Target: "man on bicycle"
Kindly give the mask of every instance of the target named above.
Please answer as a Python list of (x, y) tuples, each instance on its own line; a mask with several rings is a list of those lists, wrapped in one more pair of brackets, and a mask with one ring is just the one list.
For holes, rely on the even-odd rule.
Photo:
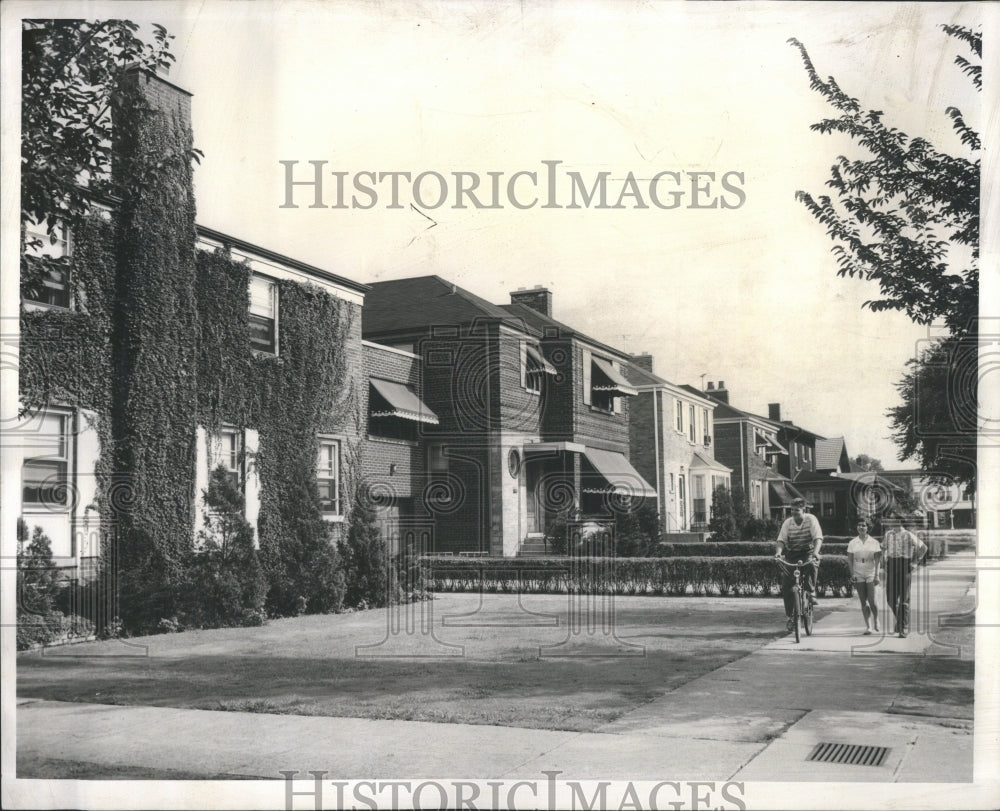
[[(776, 557), (792, 563), (811, 561), (813, 565), (804, 569), (805, 576), (803, 586), (805, 592), (812, 605), (816, 604), (814, 593), (819, 563), (819, 553), (823, 540), (821, 527), (816, 517), (805, 512), (806, 501), (801, 498), (795, 498), (791, 504), (792, 515), (782, 523), (776, 543)], [(792, 591), (794, 580), (793, 570), (787, 567), (783, 569), (781, 590), (787, 619), (786, 627), (789, 632), (793, 630), (794, 597)]]

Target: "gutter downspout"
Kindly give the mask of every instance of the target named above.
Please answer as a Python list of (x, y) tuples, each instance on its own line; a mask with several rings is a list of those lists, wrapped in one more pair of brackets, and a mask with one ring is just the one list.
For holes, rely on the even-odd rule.
[(659, 409), (659, 397), (660, 393), (657, 389), (653, 389), (654, 441), (654, 452), (656, 483), (657, 503), (657, 508), (660, 515), (661, 525), (665, 524), (665, 513), (663, 509), (665, 498), (661, 497), (661, 479), (659, 447), (661, 440), (659, 429), (658, 411)]

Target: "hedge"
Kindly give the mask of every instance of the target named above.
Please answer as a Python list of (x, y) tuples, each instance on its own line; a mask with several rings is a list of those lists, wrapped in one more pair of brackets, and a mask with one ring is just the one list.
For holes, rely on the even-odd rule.
[[(699, 556), (618, 559), (583, 557), (535, 558), (453, 558), (428, 556), (421, 559), (426, 585), (431, 592), (566, 593), (605, 593), (629, 595), (775, 596), (779, 593), (780, 573), (772, 556), (721, 557)], [(826, 556), (820, 568), (818, 590), (819, 595), (846, 596), (852, 592), (847, 558), (843, 556)]]
[[(679, 543), (661, 542), (655, 548), (655, 557), (725, 557), (774, 556), (775, 542), (721, 542)], [(824, 558), (828, 556), (846, 555), (847, 542), (825, 543), (821, 549), (821, 554)]]

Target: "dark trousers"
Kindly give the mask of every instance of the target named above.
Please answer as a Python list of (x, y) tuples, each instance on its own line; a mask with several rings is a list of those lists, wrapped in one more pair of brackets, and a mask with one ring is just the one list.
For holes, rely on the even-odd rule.
[(889, 607), (895, 615), (895, 631), (906, 630), (909, 626), (909, 609), (911, 582), (911, 561), (909, 557), (887, 557), (886, 562), (886, 594)]
[[(794, 582), (794, 569), (782, 568), (782, 576), (781, 592), (787, 617), (792, 617), (794, 606), (794, 598), (792, 590)], [(804, 591), (808, 593), (815, 592), (816, 579), (818, 567), (814, 565), (799, 569)], [(812, 550), (785, 550), (785, 560), (790, 563), (800, 563), (808, 560)]]

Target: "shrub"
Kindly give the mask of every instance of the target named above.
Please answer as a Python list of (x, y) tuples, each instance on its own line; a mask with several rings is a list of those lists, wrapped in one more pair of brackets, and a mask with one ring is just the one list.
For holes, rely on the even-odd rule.
[[(661, 542), (651, 549), (649, 557), (705, 556), (714, 557), (737, 557), (774, 555), (775, 545), (772, 541), (759, 541), (717, 542), (679, 543)], [(833, 541), (824, 543), (821, 550), (821, 556), (834, 555), (846, 555), (847, 542)]]
[(780, 529), (780, 524), (773, 519), (765, 518), (757, 518), (751, 517), (744, 522), (741, 528), (741, 539), (744, 541), (774, 541), (778, 536)]
[(172, 632), (187, 626), (205, 628), (260, 625), (265, 620), (264, 606), (267, 590), (266, 579), (255, 548), (253, 529), (243, 516), (244, 495), (227, 477), (225, 469), (220, 466), (211, 472), (208, 488), (203, 495), (205, 506), (205, 527), (199, 534), (199, 549), (193, 550), (189, 559), (177, 614), (161, 618), (157, 630)]
[[(436, 591), (484, 591), (556, 593), (667, 594), (765, 596), (779, 593), (780, 573), (771, 555), (765, 556), (719, 557), (694, 556), (665, 558), (485, 558), (475, 559), (425, 558), (430, 588)], [(824, 557), (817, 586), (822, 594), (846, 595), (850, 593), (850, 575), (846, 557), (838, 556)]]
[(360, 493), (355, 497), (350, 516), (346, 536), (339, 546), (345, 585), (344, 604), (349, 607), (381, 607), (398, 600), (396, 574), (390, 561), (387, 547), (377, 525), (375, 513), (365, 496)]

